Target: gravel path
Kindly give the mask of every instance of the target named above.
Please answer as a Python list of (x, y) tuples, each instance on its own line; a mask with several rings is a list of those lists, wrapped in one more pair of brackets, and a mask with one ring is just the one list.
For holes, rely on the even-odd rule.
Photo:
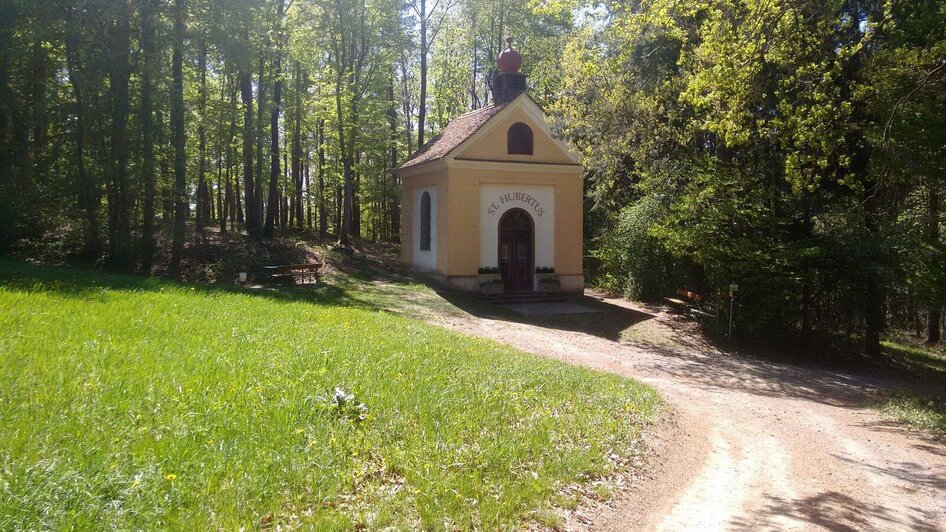
[[(532, 307), (518, 317), (497, 319), (488, 312), (456, 313), (432, 320), (452, 329), (505, 342), (527, 351), (638, 379), (656, 387), (671, 405), (672, 413), (657, 425), (649, 440), (654, 450), (649, 477), (618, 493), (611, 502), (583, 509), (577, 519), (569, 519), (568, 528), (670, 530), (717, 529), (946, 530), (946, 445), (888, 423), (867, 406), (872, 389), (883, 384), (832, 372), (729, 356), (695, 344), (686, 334), (669, 340), (678, 347), (656, 348), (621, 340), (628, 326), (649, 320), (659, 324), (663, 317), (648, 313), (620, 299), (587, 300), (596, 313), (576, 312), (550, 306), (546, 314)], [(672, 329), (665, 328), (656, 335), (673, 335)]]

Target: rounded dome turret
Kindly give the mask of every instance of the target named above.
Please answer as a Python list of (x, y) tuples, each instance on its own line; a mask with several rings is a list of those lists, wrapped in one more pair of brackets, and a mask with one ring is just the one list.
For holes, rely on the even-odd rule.
[(518, 73), (523, 62), (522, 56), (516, 51), (512, 49), (512, 37), (506, 37), (507, 49), (500, 53), (497, 59), (497, 64), (501, 72), (508, 73)]

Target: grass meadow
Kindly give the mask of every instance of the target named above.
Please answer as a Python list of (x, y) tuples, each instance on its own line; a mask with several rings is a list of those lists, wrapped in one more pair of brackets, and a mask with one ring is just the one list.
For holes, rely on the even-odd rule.
[(552, 505), (568, 505), (562, 487), (608, 475), (640, 451), (640, 431), (660, 406), (655, 391), (638, 383), (522, 353), (500, 344), (466, 337), (352, 302), (332, 287), (274, 292), (235, 290), (0, 261), (0, 529), (262, 528), (299, 525), (308, 528), (506, 528), (537, 519)]

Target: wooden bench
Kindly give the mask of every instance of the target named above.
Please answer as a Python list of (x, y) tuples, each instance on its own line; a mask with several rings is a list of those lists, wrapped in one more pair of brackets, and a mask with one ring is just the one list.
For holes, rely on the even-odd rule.
[(281, 265), (270, 265), (259, 267), (257, 275), (261, 281), (274, 286), (278, 286), (302, 284), (311, 281), (318, 285), (319, 279), (319, 272), (323, 264), (319, 262), (314, 263)]
[(713, 305), (707, 302), (704, 296), (698, 293), (679, 288), (676, 291), (677, 298), (666, 298), (666, 301), (672, 306), (702, 318), (716, 318)]

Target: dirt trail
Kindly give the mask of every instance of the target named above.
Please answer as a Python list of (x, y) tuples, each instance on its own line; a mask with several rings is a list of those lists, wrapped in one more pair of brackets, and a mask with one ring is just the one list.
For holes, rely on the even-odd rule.
[(608, 530), (776, 529), (887, 530), (946, 530), (946, 446), (886, 422), (865, 405), (877, 383), (836, 373), (729, 356), (708, 349), (647, 347), (622, 341), (620, 331), (632, 322), (649, 319), (638, 308), (623, 300), (594, 301), (594, 314), (542, 315), (540, 311), (518, 318), (493, 319), (488, 312), (458, 313), (434, 320), (448, 328), (509, 343), (519, 348), (572, 363), (636, 378), (657, 387), (674, 411), (658, 426), (649, 440), (655, 450), (650, 477), (616, 496), (610, 503), (583, 510), (581, 518), (569, 522), (569, 527)]

